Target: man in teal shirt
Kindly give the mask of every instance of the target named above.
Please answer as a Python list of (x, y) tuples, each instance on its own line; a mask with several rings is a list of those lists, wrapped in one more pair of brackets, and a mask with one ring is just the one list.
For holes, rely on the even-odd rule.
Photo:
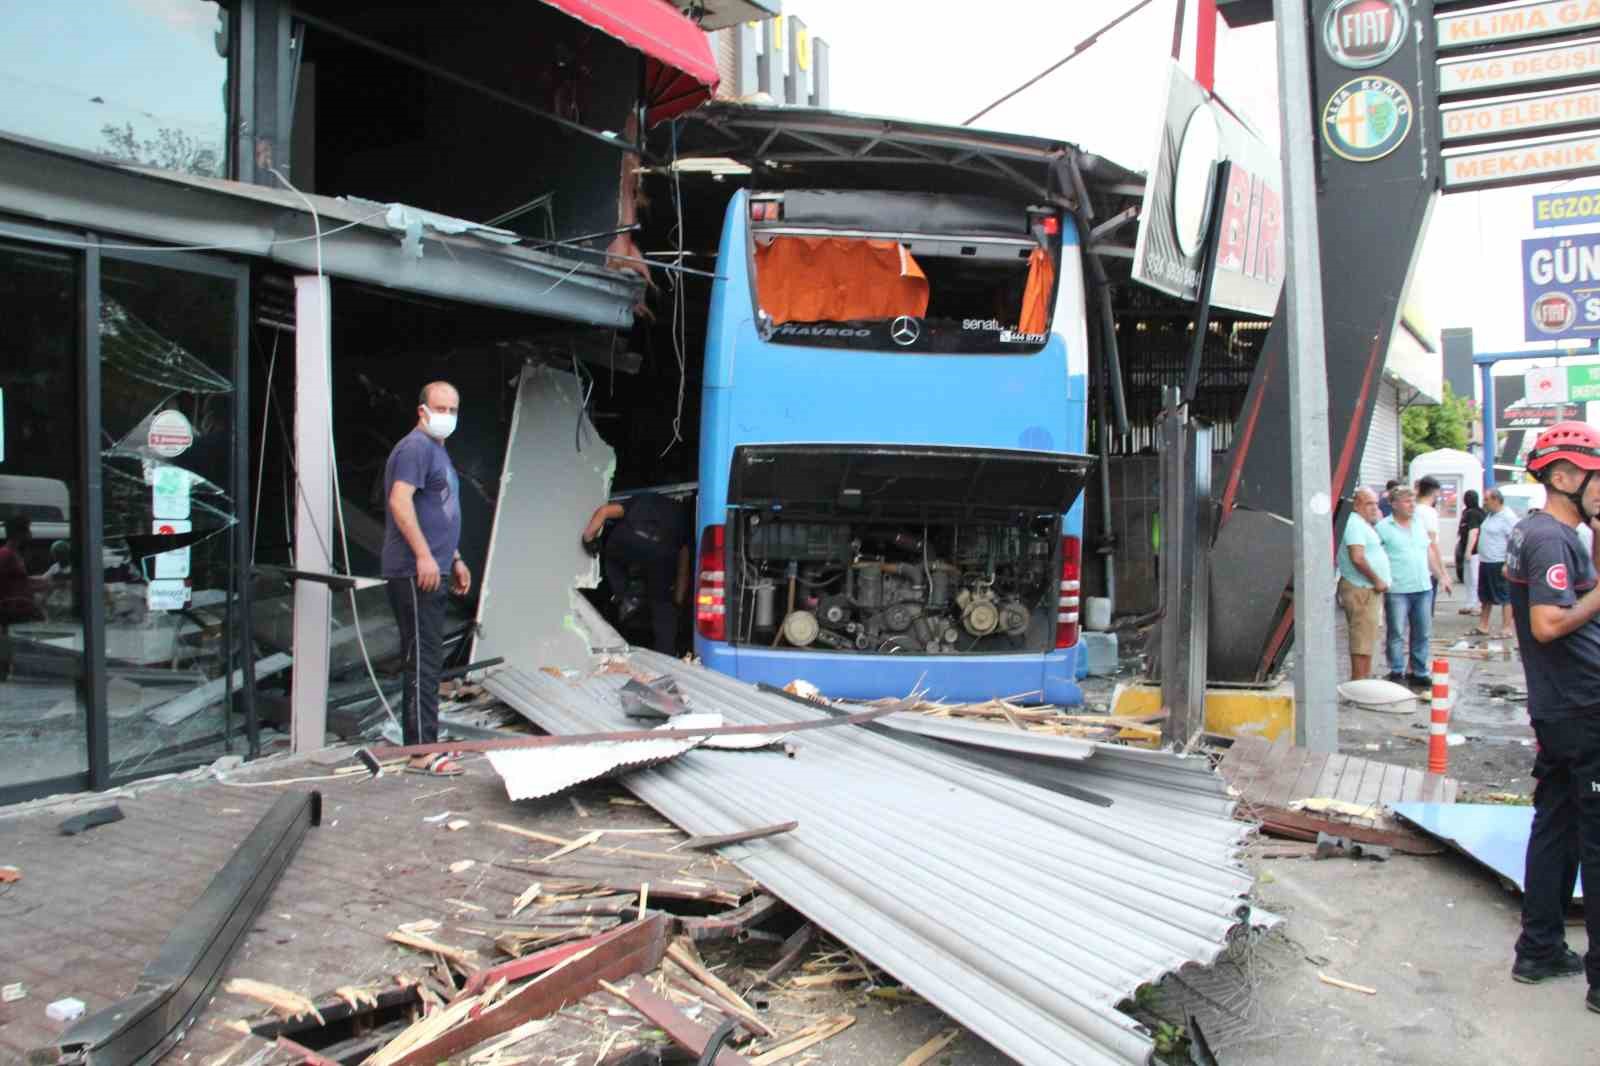
[(1370, 677), (1372, 656), (1377, 636), (1380, 603), (1389, 586), (1391, 577), (1390, 564), (1383, 544), (1374, 527), (1381, 515), (1377, 495), (1372, 489), (1361, 487), (1353, 494), (1353, 510), (1347, 519), (1338, 558), (1339, 579), (1338, 600), (1346, 615), (1352, 681)]
[[(1385, 600), (1387, 633), (1386, 650), (1389, 670), (1388, 679), (1420, 691), (1431, 687), (1428, 660), (1430, 647), (1433, 586), (1434, 579), (1445, 580), (1442, 568), (1435, 572), (1436, 553), (1430, 553), (1431, 539), (1415, 514), (1416, 493), (1408, 487), (1399, 487), (1392, 494), (1393, 514), (1379, 522), (1376, 529), (1390, 562), (1391, 578)], [(1409, 664), (1406, 657), (1408, 638), (1409, 642)]]

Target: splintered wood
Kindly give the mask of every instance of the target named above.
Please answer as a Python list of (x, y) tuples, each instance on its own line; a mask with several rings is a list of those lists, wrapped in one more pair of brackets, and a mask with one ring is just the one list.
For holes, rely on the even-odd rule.
[(223, 987), (224, 992), (248, 998), (265, 1004), (287, 1019), (308, 1016), (314, 1017), (319, 1024), (325, 1024), (323, 1017), (318, 1011), (313, 1001), (301, 994), (269, 983), (249, 979), (237, 978), (228, 981)]
[(1051, 710), (1023, 706), (1013, 701), (1039, 693), (1023, 693), (1013, 697), (966, 704), (945, 704), (933, 701), (919, 700), (908, 711), (932, 717), (984, 720), (1029, 732), (1094, 740), (1122, 742), (1133, 746), (1156, 747), (1160, 744), (1160, 722), (1165, 716), (1164, 712), (1147, 715), (1123, 716), (1091, 714), (1066, 714)]

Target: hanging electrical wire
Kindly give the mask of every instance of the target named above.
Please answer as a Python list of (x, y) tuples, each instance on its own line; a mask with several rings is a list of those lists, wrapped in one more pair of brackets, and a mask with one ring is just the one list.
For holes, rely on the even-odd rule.
[[(686, 332), (687, 304), (683, 277), (680, 273), (674, 276), (669, 275), (673, 299), (671, 333), (679, 374), (679, 381), (675, 414), (672, 425), (672, 438), (660, 455), (664, 458), (682, 439), (682, 419), (686, 388)], [(685, 250), (685, 235), (683, 219), (680, 171), (677, 166), (679, 119), (672, 122), (671, 150), (672, 154), (672, 180), (675, 223), (671, 238), (674, 244), (675, 264), (681, 271)]]

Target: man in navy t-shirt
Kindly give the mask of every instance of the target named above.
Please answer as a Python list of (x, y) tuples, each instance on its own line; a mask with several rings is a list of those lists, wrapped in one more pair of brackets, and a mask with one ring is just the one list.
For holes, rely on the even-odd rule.
[(633, 494), (624, 501), (604, 504), (594, 512), (580, 537), (586, 549), (594, 551), (600, 548), (598, 538), (609, 522), (616, 522), (603, 543), (604, 572), (617, 607), (619, 625), (639, 607), (627, 593), (629, 571), (642, 571), (645, 584), (645, 600), (650, 607), (655, 651), (675, 656), (678, 614), (686, 601), (690, 575), (689, 541), (691, 537), (689, 509), (672, 498), (650, 491)]
[[(471, 576), (457, 549), (461, 525), (458, 477), (443, 443), (455, 429), (459, 405), (458, 391), (448, 382), (437, 381), (424, 386), (419, 396), (418, 425), (392, 448), (385, 469), (386, 529), (381, 562), (391, 604), (398, 622), (406, 672), (401, 723), (405, 744), (430, 744), (438, 742), (439, 675), (442, 667), (446, 590), (441, 571), (449, 568), (449, 592), (464, 596), (471, 587)], [(412, 769), (447, 776), (461, 772), (459, 767), (443, 754), (412, 759)]]
[(1600, 905), (1585, 907), (1589, 948), (1583, 960), (1566, 946), (1564, 921), (1581, 867), (1586, 897), (1600, 904), (1600, 598), (1595, 562), (1575, 531), (1600, 515), (1600, 432), (1584, 423), (1564, 421), (1541, 433), (1526, 465), (1547, 488), (1547, 508), (1518, 522), (1508, 539), (1504, 569), (1526, 677), (1529, 709), (1538, 744), (1533, 773), (1536, 780), (1533, 821), (1527, 848), (1521, 934), (1517, 942), (1513, 978), (1526, 984), (1586, 972), (1589, 986), (1587, 1008), (1600, 1013)]

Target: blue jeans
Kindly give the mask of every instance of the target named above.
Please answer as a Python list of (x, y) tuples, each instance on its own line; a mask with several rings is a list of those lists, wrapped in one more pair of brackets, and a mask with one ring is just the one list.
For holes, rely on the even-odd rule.
[[(1386, 622), (1386, 654), (1390, 673), (1407, 673), (1417, 676), (1430, 676), (1428, 659), (1430, 648), (1433, 594), (1431, 590), (1412, 593), (1387, 592), (1384, 597)], [(1406, 661), (1407, 635), (1409, 638), (1409, 670)]]

